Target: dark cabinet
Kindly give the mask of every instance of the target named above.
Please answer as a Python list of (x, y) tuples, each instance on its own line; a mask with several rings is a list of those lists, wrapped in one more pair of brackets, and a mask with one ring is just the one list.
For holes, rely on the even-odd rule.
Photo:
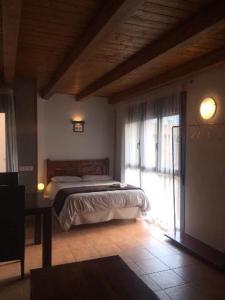
[(0, 247), (0, 261), (20, 260), (21, 264), (21, 276), (24, 277), (24, 260), (25, 238), (25, 187), (17, 185), (0, 185), (0, 240), (1, 238)]

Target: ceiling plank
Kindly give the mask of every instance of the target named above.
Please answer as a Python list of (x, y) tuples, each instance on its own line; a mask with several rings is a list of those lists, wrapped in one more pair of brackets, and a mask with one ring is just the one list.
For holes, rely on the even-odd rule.
[(218, 1), (213, 1), (208, 5), (201, 11), (192, 17), (183, 24), (174, 29), (152, 44), (152, 43), (149, 44), (141, 50), (124, 62), (120, 64), (115, 68), (91, 84), (86, 87), (86, 88), (76, 95), (76, 100), (83, 100), (94, 94), (102, 88), (111, 83), (115, 81), (159, 56), (170, 50), (170, 49), (184, 45), (184, 43), (189, 42), (191, 38), (196, 38), (197, 35), (202, 33), (206, 31), (211, 27), (218, 23), (223, 21), (225, 16), (225, 0), (216, 0)]
[(3, 50), (3, 74), (5, 83), (10, 83), (13, 81), (15, 73), (17, 53), (17, 49), (19, 32), (21, 15), (22, 5), (22, 0), (2, 0), (2, 28)]
[(220, 63), (225, 63), (225, 48), (223, 48), (212, 52), (192, 61), (182, 65), (172, 70), (149, 80), (143, 82), (124, 91), (117, 93), (109, 98), (109, 103), (114, 104), (123, 101), (127, 100), (131, 97), (143, 94), (148, 92), (159, 87), (170, 83), (179, 79), (185, 78), (187, 76), (191, 74), (208, 68), (216, 65)]
[(85, 57), (92, 52), (99, 42), (99, 40), (103, 38), (113, 31), (120, 23), (125, 21), (128, 17), (134, 13), (138, 6), (142, 4), (144, 0), (112, 0), (107, 2), (99, 13), (94, 19), (80, 40), (76, 41), (75, 46), (71, 53), (65, 59), (48, 83), (41, 92), (42, 98), (49, 99), (53, 95), (59, 84), (66, 76), (69, 72), (77, 66)]

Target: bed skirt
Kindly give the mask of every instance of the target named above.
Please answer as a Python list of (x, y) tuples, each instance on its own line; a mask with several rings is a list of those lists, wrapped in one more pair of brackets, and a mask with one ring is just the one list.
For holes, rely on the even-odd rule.
[[(129, 208), (122, 208), (107, 210), (100, 211), (92, 213), (80, 213), (75, 216), (72, 221), (72, 225), (90, 224), (104, 222), (116, 219), (134, 219), (139, 218), (143, 216), (143, 212), (137, 207), (131, 207)], [(61, 224), (65, 228), (63, 229), (67, 230), (70, 228), (66, 228), (65, 223), (63, 224), (59, 217), (58, 219)]]

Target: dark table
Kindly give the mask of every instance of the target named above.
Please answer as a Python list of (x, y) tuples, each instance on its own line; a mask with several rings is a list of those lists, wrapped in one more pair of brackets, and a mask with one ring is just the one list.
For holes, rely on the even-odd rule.
[(49, 299), (60, 300), (68, 300), (72, 299), (81, 300), (145, 300), (154, 300), (159, 299), (131, 269), (126, 264), (119, 256), (111, 256), (92, 260), (56, 266), (49, 268), (31, 270), (31, 292), (32, 300), (45, 300)]
[(38, 193), (28, 194), (26, 195), (25, 204), (25, 214), (26, 216), (30, 215), (34, 215), (35, 219), (34, 234), (34, 240), (35, 244), (40, 244), (42, 241), (42, 257), (43, 267), (47, 267), (51, 266), (52, 254), (52, 203), (50, 200), (43, 197), (42, 193), (36, 192)]

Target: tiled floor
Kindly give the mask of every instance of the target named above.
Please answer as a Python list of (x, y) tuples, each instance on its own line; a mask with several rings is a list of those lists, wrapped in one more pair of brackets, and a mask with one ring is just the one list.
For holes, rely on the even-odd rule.
[[(57, 224), (54, 224), (53, 249), (53, 265), (61, 264), (105, 256), (119, 254), (136, 274), (158, 295), (159, 299), (190, 300), (225, 300), (225, 275), (219, 272), (193, 257), (172, 246), (167, 239), (163, 236), (163, 232), (158, 228), (144, 221), (117, 221), (101, 224), (75, 227), (68, 232), (63, 232)], [(29, 282), (29, 271), (33, 268), (41, 267), (41, 246), (36, 246), (31, 244), (31, 229), (28, 225), (27, 234), (27, 243), (31, 245), (26, 247), (26, 280), (20, 280), (18, 276), (19, 272), (19, 263), (12, 263), (0, 265), (0, 300), (19, 300), (30, 299)]]

